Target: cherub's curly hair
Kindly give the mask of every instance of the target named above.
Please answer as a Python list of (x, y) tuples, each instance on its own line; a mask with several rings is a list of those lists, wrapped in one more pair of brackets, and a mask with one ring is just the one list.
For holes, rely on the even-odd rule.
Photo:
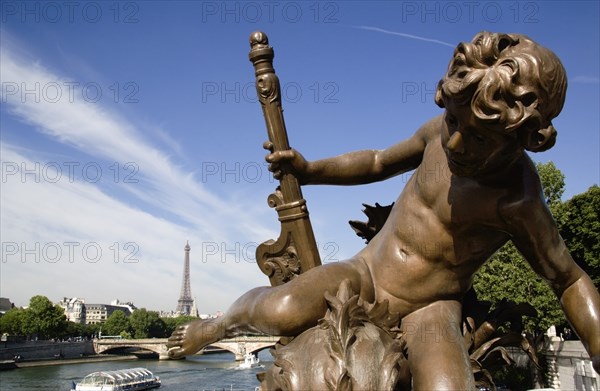
[(486, 123), (503, 125), (505, 133), (516, 133), (526, 149), (535, 152), (547, 150), (553, 146), (556, 138), (556, 131), (551, 122), (560, 112), (564, 103), (567, 85), (565, 70), (557, 56), (549, 50), (539, 45), (525, 35), (482, 32), (475, 36), (471, 43), (460, 43), (455, 50), (446, 74), (438, 84), (435, 99), (437, 105), (443, 108), (448, 99), (454, 100), (461, 104), (469, 104), (475, 116)]

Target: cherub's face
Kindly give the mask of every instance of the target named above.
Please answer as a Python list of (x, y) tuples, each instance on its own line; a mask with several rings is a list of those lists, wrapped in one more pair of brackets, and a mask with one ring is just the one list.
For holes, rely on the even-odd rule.
[(451, 102), (446, 103), (445, 121), (446, 125), (442, 131), (442, 145), (447, 155), (449, 167), (452, 173), (459, 176), (479, 178), (487, 176), (494, 176), (510, 166), (523, 154), (523, 149), (514, 134), (505, 134), (501, 125), (492, 125), (484, 123), (475, 116), (468, 105), (458, 105)]

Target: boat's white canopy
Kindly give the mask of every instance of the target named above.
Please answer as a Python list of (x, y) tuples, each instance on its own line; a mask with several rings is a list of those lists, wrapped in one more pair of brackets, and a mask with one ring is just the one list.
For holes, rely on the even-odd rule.
[(85, 385), (96, 385), (101, 384), (112, 385), (125, 384), (133, 382), (149, 380), (153, 379), (154, 375), (148, 370), (144, 368), (130, 368), (132, 369), (127, 369), (111, 371), (104, 371), (91, 373), (84, 378), (80, 384)]

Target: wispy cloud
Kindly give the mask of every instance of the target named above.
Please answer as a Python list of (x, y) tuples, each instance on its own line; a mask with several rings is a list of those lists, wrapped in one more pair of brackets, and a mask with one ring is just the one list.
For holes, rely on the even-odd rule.
[[(18, 165), (31, 169), (39, 160), (33, 152), (26, 153), (5, 143), (0, 149), (4, 174), (0, 200), (2, 207), (1, 229), (2, 233), (1, 295), (20, 302), (39, 292), (57, 300), (64, 295), (84, 296), (88, 301), (107, 301), (112, 299), (133, 300), (139, 305), (155, 309), (168, 309), (174, 307), (181, 281), (184, 239), (189, 239), (192, 245), (192, 293), (200, 297), (212, 297), (209, 305), (215, 309), (225, 309), (244, 288), (264, 284), (265, 280), (257, 271), (256, 265), (246, 261), (237, 262), (233, 253), (226, 258), (219, 254), (208, 257), (206, 252), (214, 253), (220, 242), (205, 242), (192, 227), (181, 225), (152, 215), (111, 197), (94, 184), (69, 181), (69, 177), (45, 170), (45, 178), (61, 178), (54, 183), (43, 178), (36, 182), (30, 172), (24, 180), (23, 173), (5, 169)], [(234, 243), (227, 243), (228, 250), (234, 248)], [(218, 291), (209, 288), (217, 285), (222, 288)], [(24, 298), (18, 297), (21, 291), (28, 296)], [(239, 274), (246, 280), (241, 284)]]
[(446, 46), (453, 48), (457, 45), (446, 42), (439, 40), (405, 33), (392, 31), (370, 26), (354, 26), (355, 28), (365, 30), (377, 32), (386, 34), (393, 35), (416, 40), (438, 44)]
[[(143, 180), (144, 187), (133, 190), (147, 202), (176, 215), (191, 224), (206, 225), (206, 221), (219, 221), (223, 219), (235, 219), (236, 226), (246, 228), (250, 225), (261, 234), (273, 233), (257, 227), (252, 216), (248, 216), (244, 207), (234, 205), (208, 191), (194, 176), (192, 171), (186, 171), (174, 163), (168, 155), (145, 139), (134, 125), (116, 113), (112, 113), (100, 105), (76, 99), (72, 101), (65, 98), (54, 102), (44, 99), (23, 98), (22, 94), (9, 94), (3, 89), (2, 100), (8, 104), (14, 114), (56, 140), (69, 145), (86, 154), (98, 158), (121, 163), (134, 162), (139, 168), (139, 178)], [(14, 57), (10, 51), (2, 50), (1, 64), (2, 68), (3, 87), (12, 84), (19, 86), (29, 86), (39, 85), (42, 92), (45, 86), (62, 85), (70, 81), (66, 78), (53, 74), (37, 64), (29, 64)], [(214, 232), (215, 227), (210, 227), (207, 232)]]
[[(2, 295), (18, 301), (27, 300), (19, 295), (45, 294), (56, 300), (62, 295), (86, 295), (88, 300), (108, 300), (112, 298), (132, 299), (126, 288), (135, 280), (137, 289), (150, 299), (159, 292), (168, 293), (167, 285), (178, 284), (179, 278), (164, 272), (166, 265), (174, 265), (172, 250), (182, 248), (182, 239), (191, 235), (188, 229), (153, 216), (110, 197), (94, 184), (69, 180), (68, 176), (49, 171), (54, 167), (48, 164), (36, 179), (33, 167), (40, 166), (40, 158), (30, 151), (28, 156), (12, 146), (3, 143), (1, 150), (3, 172), (1, 197), (2, 261), (1, 285)], [(161, 281), (165, 284), (159, 287), (141, 283), (144, 278), (150, 281)], [(24, 290), (24, 280), (32, 291)], [(27, 168), (30, 174), (24, 174), (20, 168)]]
[[(169, 155), (149, 141), (133, 122), (99, 103), (92, 103), (77, 99), (24, 96), (10, 89), (36, 86), (42, 92), (46, 86), (68, 85), (72, 80), (9, 50), (3, 45), (0, 55), (2, 74), (2, 101), (7, 111), (55, 141), (71, 147), (79, 155), (90, 156), (94, 162), (132, 162), (138, 169), (135, 184), (102, 180), (97, 183), (73, 182), (64, 173), (57, 181), (24, 179), (19, 172), (3, 178), (2, 204), (2, 243), (23, 243), (39, 252), (22, 262), (18, 254), (12, 255), (11, 261), (2, 263), (2, 294), (13, 298), (25, 280), (32, 286), (62, 295), (93, 291), (103, 299), (131, 291), (131, 283), (148, 302), (141, 304), (155, 308), (169, 309), (164, 292), (170, 292), (169, 302), (174, 306), (180, 283), (184, 243), (189, 238), (197, 260), (204, 260), (203, 264), (197, 263), (192, 288), (200, 285), (203, 295), (215, 298), (212, 309), (222, 309), (245, 289), (265, 282), (255, 264), (242, 261), (232, 268), (219, 260), (234, 262), (234, 257), (216, 256), (211, 260), (201, 259), (205, 243), (225, 244), (227, 249), (235, 248), (236, 243), (250, 243), (276, 236), (272, 229), (261, 224), (255, 208), (215, 195), (194, 177), (193, 171), (176, 164)], [(48, 161), (46, 153), (2, 143), (2, 168), (45, 167), (48, 178), (54, 178), (52, 171), (56, 164)], [(69, 262), (66, 242), (97, 243), (104, 255), (96, 262)], [(123, 249), (125, 243), (133, 243), (140, 248), (136, 255), (141, 262), (126, 264), (111, 259), (115, 256), (114, 242), (120, 247), (121, 257), (135, 248)], [(245, 281), (234, 290), (215, 292), (205, 291), (214, 278), (239, 284), (241, 274)], [(49, 243), (58, 243), (63, 254), (50, 263), (40, 251)], [(147, 205), (160, 212), (159, 218), (141, 207)], [(129, 195), (123, 199), (117, 198), (114, 193)], [(56, 250), (51, 244), (47, 251)]]

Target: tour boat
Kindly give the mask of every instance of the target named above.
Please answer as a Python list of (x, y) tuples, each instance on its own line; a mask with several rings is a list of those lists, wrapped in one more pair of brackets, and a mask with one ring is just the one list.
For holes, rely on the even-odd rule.
[(131, 391), (146, 390), (160, 387), (161, 383), (160, 378), (156, 376), (150, 371), (144, 368), (133, 368), (129, 369), (124, 369), (120, 370), (95, 372), (85, 376), (81, 382), (75, 385), (71, 391)]
[(241, 369), (246, 369), (255, 367), (259, 366), (260, 359), (253, 354), (252, 353), (248, 353), (244, 355), (244, 362), (239, 364), (238, 368)]

